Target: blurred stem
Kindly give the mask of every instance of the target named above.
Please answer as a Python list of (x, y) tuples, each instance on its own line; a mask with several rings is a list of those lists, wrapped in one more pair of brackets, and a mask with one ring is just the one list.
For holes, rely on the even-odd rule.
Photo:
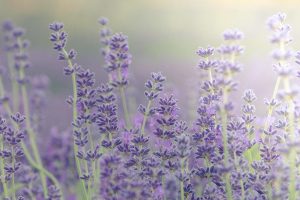
[[(128, 110), (126, 97), (124, 88), (123, 86), (119, 86), (119, 88), (122, 104), (124, 114), (126, 125), (127, 128), (131, 128), (132, 127), (131, 125), (130, 118)], [(122, 81), (122, 75), (121, 68), (118, 68), (117, 73), (118, 73), (118, 77), (119, 81)]]
[[(289, 180), (289, 188), (288, 186), (289, 194), (289, 200), (295, 200), (296, 198), (296, 173), (297, 175), (296, 168), (296, 152), (295, 147), (292, 147), (289, 156), (290, 173)], [(289, 128), (288, 130), (291, 141), (295, 141), (296, 139), (295, 129), (294, 124), (294, 105), (292, 97), (288, 96), (287, 103), (288, 101), (288, 120)], [(290, 85), (288, 77), (285, 77), (284, 82), (285, 91), (289, 94), (291, 90), (290, 87)]]
[[(86, 125), (87, 127), (89, 140), (91, 150), (94, 151), (94, 143), (92, 134), (91, 129), (91, 125), (88, 121)], [(88, 190), (89, 198), (90, 200), (92, 193), (91, 195), (91, 191), (93, 194), (93, 190), (90, 188), (94, 185), (93, 180), (94, 179), (89, 178), (88, 183)], [(93, 161), (91, 161), (92, 163), (91, 173), (89, 174), (94, 175), (94, 168), (95, 168), (93, 163), (95, 162)], [(84, 169), (88, 172), (89, 168), (88, 170), (88, 162), (86, 159), (85, 164), (86, 162), (85, 168), (87, 169)], [(90, 111), (88, 108), (87, 111), (86, 111), (88, 115), (90, 115)]]
[(244, 200), (245, 198), (245, 191), (243, 179), (242, 174), (242, 169), (240, 167), (238, 162), (237, 161), (237, 156), (235, 150), (233, 154), (234, 158), (234, 161), (235, 167), (238, 173), (239, 172), (241, 175), (240, 181), (241, 193), (241, 200)]
[(9, 70), (11, 84), (12, 90), (12, 94), (13, 108), (13, 112), (17, 112), (19, 109), (19, 86), (16, 80), (16, 71), (14, 67), (13, 57), (12, 57), (11, 53), (7, 53), (8, 68)]
[[(101, 184), (100, 183), (100, 176), (101, 168), (100, 168), (101, 166), (99, 160), (95, 160), (95, 187), (94, 187), (96, 191), (94, 192), (96, 193)], [(102, 145), (100, 145), (100, 146), (99, 150), (102, 155), (104, 152), (104, 148), (103, 150)], [(102, 143), (103, 137), (102, 133), (100, 137), (100, 143), (98, 144), (103, 144)]]
[[(212, 83), (213, 83), (212, 68), (210, 66), (208, 70), (209, 81)], [(206, 59), (207, 63), (209, 60), (207, 57)]]
[[(1, 181), (3, 189), (4, 197), (4, 198), (8, 198), (8, 194), (7, 185), (5, 179), (5, 175), (6, 177), (4, 168), (5, 164), (4, 159), (1, 155), (0, 160), (0, 173), (2, 174)], [(2, 133), (0, 136), (1, 136), (0, 139), (0, 152), (2, 152), (4, 148), (4, 138)]]
[[(246, 156), (248, 159), (248, 167), (251, 172), (254, 172), (254, 170), (251, 165), (252, 165), (253, 159), (253, 150), (252, 152), (249, 148), (246, 152)], [(248, 139), (251, 140), (253, 139), (253, 135), (249, 135), (249, 134), (248, 130), (250, 129), (251, 124), (247, 122), (246, 125), (247, 133), (249, 136)]]
[(145, 129), (146, 121), (147, 121), (150, 109), (151, 108), (152, 100), (149, 100), (147, 105), (145, 113), (143, 119), (141, 130), (141, 134), (144, 135), (145, 131)]
[[(24, 188), (25, 185), (16, 183), (14, 188), (9, 188), (8, 191), (8, 196), (9, 196), (14, 192), (20, 189)], [(6, 200), (5, 197), (2, 196), (4, 195), (0, 194), (0, 198), (1, 200), (4, 199)], [(34, 200), (33, 198), (32, 200)]]
[[(221, 113), (222, 131), (222, 136), (224, 152), (224, 163), (225, 167), (228, 167), (229, 158), (228, 141), (227, 129), (228, 117), (226, 109), (226, 105), (228, 102), (228, 89), (226, 85), (225, 88), (223, 90), (223, 105), (221, 109)], [(225, 182), (226, 194), (227, 200), (233, 200), (231, 185), (230, 180), (230, 172), (227, 172), (225, 175)], [(235, 56), (233, 53), (230, 57), (230, 60), (233, 64), (235, 61)], [(232, 77), (232, 75), (228, 68), (227, 73), (229, 79), (233, 78)]]
[[(164, 192), (166, 192), (165, 188), (165, 184), (166, 180), (165, 181), (165, 176), (163, 173), (162, 178), (162, 184), (163, 196), (163, 200), (167, 200), (166, 197), (166, 193)], [(162, 165), (163, 169), (165, 165), (165, 162), (163, 159), (161, 167)]]
[[(266, 130), (270, 124), (271, 118), (274, 110), (274, 106), (273, 105), (269, 105), (269, 108), (268, 108), (266, 121), (264, 125), (264, 129), (262, 130)], [(276, 81), (272, 96), (272, 100), (276, 99), (280, 85), (282, 79), (281, 76), (278, 76)], [(262, 138), (264, 138), (264, 134), (262, 134)]]
[(11, 163), (12, 161), (12, 166), (14, 170), (13, 174), (12, 172), (11, 180), (11, 184), (13, 189), (12, 194), (12, 200), (16, 200), (16, 196), (15, 183), (15, 154), (14, 145), (12, 145), (11, 148), (12, 159)]
[[(228, 167), (229, 152), (228, 151), (227, 134), (227, 113), (225, 109), (225, 107), (224, 105), (221, 111), (222, 125), (222, 137), (223, 141), (224, 155), (224, 163), (225, 167)], [(230, 181), (230, 174), (229, 172), (225, 174), (226, 193), (227, 200), (232, 200), (232, 193)], [(224, 97), (227, 96), (227, 92), (224, 91)]]
[[(75, 123), (77, 118), (77, 83), (76, 78), (76, 74), (75, 70), (72, 74), (72, 78), (73, 96), (73, 123)], [(80, 178), (82, 175), (82, 173), (79, 159), (77, 156), (78, 151), (78, 147), (75, 143), (75, 139), (73, 144), (74, 150), (74, 154), (76, 165), (77, 171)], [(84, 180), (80, 179), (81, 190), (83, 191), (85, 199), (89, 198), (88, 197), (88, 195), (86, 189)], [(67, 58), (68, 65), (71, 69), (73, 66), (72, 61), (68, 58), (68, 54), (66, 50), (64, 49), (62, 50), (66, 58)], [(77, 128), (73, 127), (73, 131), (77, 130), (75, 129)]]
[[(91, 192), (91, 179), (89, 176), (89, 179), (87, 181), (87, 199), (92, 199), (90, 198)], [(84, 167), (87, 174), (89, 174), (89, 169), (87, 160), (85, 160), (84, 163)], [(83, 151), (86, 152), (85, 146), (84, 148), (83, 146)]]
[(185, 199), (184, 194), (184, 185), (183, 176), (185, 167), (184, 162), (185, 164), (185, 161), (183, 157), (181, 160), (181, 172), (182, 178), (181, 176), (182, 180), (180, 182), (180, 192), (181, 200), (184, 200)]

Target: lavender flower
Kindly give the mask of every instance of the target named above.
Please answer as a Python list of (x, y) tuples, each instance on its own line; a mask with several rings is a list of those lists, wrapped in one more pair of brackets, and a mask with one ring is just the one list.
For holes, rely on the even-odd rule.
[[(3, 181), (11, 183), (11, 187), (15, 188), (15, 183), (16, 179), (15, 175), (21, 167), (21, 158), (24, 154), (20, 146), (21, 142), (24, 138), (25, 134), (23, 130), (15, 130), (9, 127), (5, 124), (5, 120), (2, 118), (0, 119), (1, 123), (1, 132), (4, 143), (4, 147), (1, 152), (1, 156), (4, 161), (4, 163), (2, 162), (4, 165), (2, 173), (6, 177), (3, 177)], [(12, 120), (20, 126), (24, 122), (25, 118), (24, 116), (23, 116), (19, 113), (16, 114), (11, 116)], [(11, 196), (14, 200), (16, 197), (16, 191), (14, 191), (11, 195)]]

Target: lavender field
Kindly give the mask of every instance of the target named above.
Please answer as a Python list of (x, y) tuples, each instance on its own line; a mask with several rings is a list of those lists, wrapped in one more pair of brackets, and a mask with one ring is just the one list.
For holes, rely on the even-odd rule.
[[(300, 100), (299, 96), (300, 60), (299, 17), (293, 6), (300, 4), (270, 4), (254, 1), (252, 6), (230, 0), (219, 3), (215, 0), (174, 4), (155, 1), (151, 3), (138, 3), (132, 7), (120, 2), (94, 1), (88, 5), (79, 0), (70, 5), (68, 0), (42, 4), (31, 0), (19, 3), (13, 0), (0, 2), (1, 37), (0, 66), (0, 200), (211, 200), (300, 200)], [(199, 8), (203, 16), (216, 15), (209, 18), (198, 18), (200, 29), (194, 23), (191, 17), (198, 16), (195, 8)], [(78, 11), (86, 14), (79, 20)], [(84, 21), (95, 16), (93, 23)], [(275, 12), (281, 5), (284, 12)], [(144, 12), (140, 19), (135, 18), (141, 15), (141, 7)], [(235, 10), (239, 14), (232, 14), (229, 10)]]

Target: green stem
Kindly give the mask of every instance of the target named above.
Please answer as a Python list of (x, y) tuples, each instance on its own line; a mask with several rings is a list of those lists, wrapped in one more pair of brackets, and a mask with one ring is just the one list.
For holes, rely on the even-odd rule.
[[(12, 188), (9, 188), (7, 194), (8, 192), (8, 196), (9, 196), (14, 192), (20, 189), (24, 188), (25, 185), (21, 184), (18, 184), (16, 183), (14, 188), (10, 187)], [(2, 196), (4, 195), (0, 194), (0, 198), (1, 200), (6, 198)], [(33, 198), (32, 200), (34, 200)]]
[[(274, 106), (272, 105), (270, 105), (267, 112), (267, 117), (266, 121), (264, 125), (264, 129), (262, 130), (266, 130), (268, 127), (270, 123), (270, 120), (274, 110)], [(281, 76), (278, 76), (276, 81), (272, 96), (272, 99), (276, 99), (280, 85), (281, 81), (281, 78), (282, 80)], [(265, 134), (261, 135), (264, 136), (264, 135)]]
[(165, 177), (166, 176), (162, 175), (162, 190), (164, 191), (163, 195), (163, 199), (166, 200), (167, 200), (166, 197), (165, 190), (166, 192), (165, 187), (165, 180), (166, 182)]
[[(222, 134), (224, 153), (224, 164), (226, 168), (228, 165), (229, 154), (228, 149), (227, 132), (227, 114), (225, 108), (222, 108), (221, 114), (222, 120)], [(230, 181), (230, 173), (226, 173), (225, 178), (226, 190), (226, 194), (227, 200), (231, 200), (233, 199), (232, 194), (231, 186)]]
[[(91, 130), (91, 124), (88, 122), (86, 126), (87, 128), (89, 140), (90, 146), (90, 147), (93, 151), (95, 147), (94, 148), (94, 143)], [(94, 190), (92, 188), (93, 184), (94, 186), (93, 179), (89, 178), (88, 183), (88, 189), (89, 199), (90, 199), (92, 194)], [(94, 169), (95, 169), (94, 165), (94, 161), (90, 161), (92, 162), (92, 166), (91, 170), (92, 170), (90, 174), (92, 174), (93, 175), (95, 171)], [(85, 170), (88, 172), (89, 168), (88, 170), (88, 161), (84, 161), (86, 162)], [(90, 114), (90, 110), (88, 108), (87, 110), (87, 114)]]
[[(96, 160), (95, 163), (95, 184), (94, 182), (95, 186), (95, 193), (98, 192), (97, 189), (100, 188), (100, 181), (99, 183), (100, 172), (101, 172), (99, 160)], [(99, 150), (102, 155), (104, 152), (102, 147), (101, 145)], [(102, 134), (100, 137), (100, 144), (101, 144), (103, 139)]]
[[(15, 175), (13, 171), (11, 178), (11, 183), (13, 190), (12, 195), (12, 199), (15, 200), (16, 200), (16, 190), (14, 189), (15, 187)], [(11, 146), (12, 160), (12, 166), (15, 170), (15, 157), (14, 153), (15, 155), (14, 145)]]
[[(180, 192), (181, 200), (184, 200), (185, 199), (184, 194), (184, 181), (182, 181), (184, 180), (180, 181)], [(184, 167), (185, 169), (184, 163), (184, 159), (181, 159), (181, 173), (182, 177), (184, 173)]]
[[(0, 160), (0, 172), (2, 176), (2, 178), (0, 180), (2, 184), (4, 196), (6, 198), (8, 198), (8, 192), (7, 185), (5, 179), (5, 169), (4, 171), (5, 163), (4, 159), (1, 155)], [(4, 138), (2, 133), (2, 136), (0, 138), (0, 152), (3, 151), (4, 147)], [(2, 91), (0, 91), (0, 94), (2, 98)], [(0, 82), (1, 80), (1, 75), (0, 77)]]
[[(127, 103), (124, 87), (123, 86), (119, 87), (119, 88), (122, 104), (125, 120), (126, 126), (127, 128), (131, 128), (132, 127), (131, 125), (129, 113), (127, 105)], [(122, 78), (122, 75), (121, 68), (118, 68), (118, 78), (121, 82)]]
[(145, 113), (143, 119), (141, 130), (141, 134), (144, 135), (145, 131), (145, 127), (146, 123), (149, 113), (152, 102), (152, 100), (149, 100), (147, 105)]
[(14, 66), (13, 55), (12, 57), (11, 53), (8, 53), (7, 56), (8, 66), (10, 77), (11, 84), (12, 90), (12, 96), (13, 106), (12, 108), (13, 112), (17, 112), (19, 109), (19, 85), (16, 80), (16, 72)]
[[(297, 154), (295, 148), (293, 147), (292, 146), (291, 151), (289, 157), (290, 172), (289, 188), (288, 186), (289, 194), (289, 200), (295, 200), (296, 198), (296, 173), (297, 175), (296, 166), (296, 158)], [(288, 97), (288, 118), (289, 130), (288, 128), (290, 139), (291, 137), (291, 141), (295, 141), (296, 137), (295, 133), (294, 120), (294, 104), (292, 98), (293, 97)], [(286, 77), (284, 81), (284, 84), (286, 92), (289, 93), (290, 91), (290, 86), (289, 79)]]
[[(242, 176), (240, 180), (241, 194), (241, 200), (244, 200), (245, 198), (245, 191), (244, 184)], [(239, 165), (238, 162), (236, 154), (236, 153), (235, 151), (233, 155), (234, 157), (234, 163), (235, 167), (239, 173), (240, 172), (242, 175), (242, 170)]]
[[(224, 163), (225, 167), (228, 167), (229, 157), (228, 145), (227, 130), (228, 117), (227, 114), (226, 109), (225, 107), (228, 101), (228, 94), (227, 87), (225, 87), (225, 89), (223, 91), (223, 106), (221, 110), (222, 131), (222, 136), (224, 152)], [(227, 200), (231, 200), (233, 199), (231, 186), (230, 181), (230, 174), (228, 171), (225, 176), (226, 194)]]

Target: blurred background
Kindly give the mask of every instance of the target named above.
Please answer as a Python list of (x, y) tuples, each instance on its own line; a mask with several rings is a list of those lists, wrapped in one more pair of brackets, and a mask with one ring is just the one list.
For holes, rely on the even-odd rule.
[[(245, 53), (239, 58), (243, 64), (243, 71), (238, 75), (239, 89), (232, 97), (236, 101), (240, 101), (243, 90), (250, 88), (254, 89), (258, 97), (257, 105), (259, 114), (263, 115), (266, 111), (263, 102), (264, 98), (271, 96), (276, 75), (272, 69), (272, 61), (270, 54), (273, 47), (269, 42), (269, 32), (265, 23), (268, 17), (278, 12), (285, 12), (287, 16), (287, 23), (291, 24), (294, 41), (291, 46), (295, 50), (300, 49), (300, 15), (299, 11), (300, 1), (293, 0), (155, 0), (60, 0), (0, 0), (0, 21), (10, 19), (27, 30), (26, 36), (31, 42), (30, 52), (33, 65), (29, 71), (30, 75), (45, 74), (50, 78), (50, 86), (47, 96), (46, 117), (46, 124), (55, 125), (62, 129), (70, 125), (71, 111), (65, 104), (65, 98), (71, 94), (71, 86), (69, 78), (63, 75), (64, 64), (58, 61), (49, 39), (48, 24), (54, 21), (63, 21), (69, 36), (68, 48), (75, 48), (78, 52), (78, 64), (91, 69), (96, 73), (97, 81), (106, 81), (106, 74), (102, 67), (104, 63), (100, 52), (99, 31), (100, 27), (97, 21), (102, 16), (109, 18), (111, 26), (114, 32), (122, 32), (129, 36), (130, 50), (133, 55), (133, 60), (131, 68), (131, 85), (135, 87), (130, 88), (129, 94), (131, 101), (131, 111), (136, 111), (135, 105), (146, 102), (143, 96), (144, 84), (152, 71), (162, 71), (168, 80), (168, 89), (176, 94), (183, 108), (188, 108), (195, 100), (196, 93), (195, 84), (200, 81), (197, 75), (197, 64), (198, 58), (195, 52), (200, 45), (204, 47), (208, 45), (219, 46), (222, 41), (222, 32), (229, 28), (237, 28), (244, 32), (245, 37), (241, 44), (245, 47)], [(5, 66), (4, 51), (0, 50), (0, 64)], [(188, 116), (188, 112), (182, 112)]]

